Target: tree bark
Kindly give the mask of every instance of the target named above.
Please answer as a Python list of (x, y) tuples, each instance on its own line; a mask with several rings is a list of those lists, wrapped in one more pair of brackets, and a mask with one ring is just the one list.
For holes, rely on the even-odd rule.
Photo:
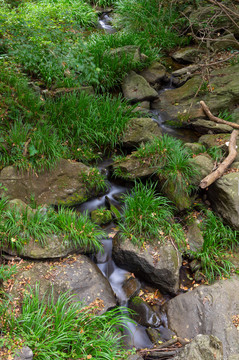
[(236, 144), (236, 140), (239, 133), (239, 131), (237, 130), (233, 130), (231, 134), (230, 140), (229, 143), (229, 154), (225, 159), (218, 167), (217, 169), (208, 175), (203, 179), (201, 181), (199, 186), (203, 189), (208, 187), (209, 186), (215, 181), (222, 176), (225, 171), (232, 162), (233, 162), (237, 155)]

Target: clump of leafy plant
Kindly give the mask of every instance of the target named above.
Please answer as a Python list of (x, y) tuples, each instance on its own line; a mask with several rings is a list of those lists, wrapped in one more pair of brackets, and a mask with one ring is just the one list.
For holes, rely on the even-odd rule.
[(25, 210), (14, 207), (9, 207), (6, 200), (3, 197), (0, 201), (1, 219), (0, 223), (1, 239), (1, 244), (17, 250), (18, 253), (30, 240), (38, 242), (44, 247), (46, 242), (46, 238), (54, 234), (58, 235), (65, 242), (76, 247), (79, 246), (86, 249), (99, 251), (102, 250), (100, 240), (105, 234), (98, 226), (91, 221), (87, 214), (77, 214), (73, 210), (61, 208), (56, 212), (52, 209), (49, 208), (48, 211), (40, 207), (33, 211), (28, 206)]
[(213, 213), (214, 212), (208, 210), (205, 214), (206, 218), (202, 224), (202, 228), (204, 241), (202, 249), (192, 253), (194, 257), (200, 261), (202, 265), (202, 269), (205, 275), (209, 282), (213, 282), (218, 276), (230, 276), (231, 271), (236, 269), (235, 267), (229, 259), (229, 252), (235, 248), (239, 246), (239, 235), (238, 231), (233, 230), (228, 226), (223, 224), (220, 218)]
[(142, 246), (146, 242), (164, 241), (164, 239), (170, 238), (174, 239), (179, 243), (184, 241), (184, 234), (181, 226), (175, 223), (173, 214), (174, 208), (170, 201), (165, 197), (156, 193), (155, 184), (148, 183), (144, 185), (140, 182), (136, 183), (130, 194), (124, 195), (124, 205), (121, 223), (119, 225), (124, 238), (129, 238), (135, 245)]
[(152, 141), (140, 146), (138, 150), (135, 154), (136, 157), (141, 159), (144, 163), (148, 163), (150, 166), (157, 167), (156, 172), (163, 184), (163, 187), (174, 183), (175, 189), (178, 193), (185, 193), (190, 194), (194, 188), (193, 184), (198, 172), (194, 165), (190, 161), (191, 154), (189, 150), (183, 146), (182, 140), (174, 139), (166, 134), (159, 138), (155, 137)]
[(120, 350), (122, 339), (122, 335), (119, 329), (123, 327), (125, 323), (131, 321), (125, 313), (118, 308), (110, 310), (101, 315), (94, 315), (94, 308), (86, 307), (79, 301), (75, 301), (75, 297), (66, 292), (55, 298), (52, 293), (48, 297), (44, 296), (40, 296), (39, 285), (34, 289), (29, 287), (24, 294), (20, 314), (16, 317), (13, 316), (3, 308), (3, 304), (0, 304), (0, 312), (5, 316), (1, 319), (2, 325), (3, 342), (8, 348), (12, 348), (14, 342), (22, 342), (31, 348), (34, 354), (35, 360), (66, 359), (72, 358), (89, 359), (97, 359), (101, 360), (110, 359), (122, 359), (124, 352)]
[(91, 168), (88, 173), (84, 172), (81, 173), (80, 176), (83, 182), (86, 186), (88, 190), (92, 197), (95, 194), (103, 193), (107, 190), (106, 176), (99, 171), (99, 169), (95, 168)]

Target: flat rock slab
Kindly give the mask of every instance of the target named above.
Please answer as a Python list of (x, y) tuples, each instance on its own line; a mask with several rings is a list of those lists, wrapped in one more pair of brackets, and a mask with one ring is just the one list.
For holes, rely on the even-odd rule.
[(57, 262), (40, 262), (32, 263), (24, 261), (15, 278), (15, 282), (11, 293), (17, 298), (22, 291), (22, 285), (27, 283), (33, 287), (39, 282), (39, 286), (40, 296), (50, 293), (53, 285), (53, 293), (56, 298), (61, 294), (69, 290), (69, 294), (76, 295), (74, 299), (76, 301), (82, 301), (85, 305), (89, 305), (95, 302), (99, 304), (99, 313), (103, 313), (110, 308), (116, 306), (116, 300), (111, 287), (107, 279), (102, 274), (96, 265), (87, 257), (83, 255), (79, 255)]
[(200, 286), (192, 291), (178, 296), (168, 301), (166, 308), (169, 327), (173, 331), (179, 336), (183, 338), (191, 339), (200, 334), (216, 336), (223, 344), (223, 351), (225, 360), (231, 355), (239, 352), (239, 332), (233, 322), (233, 316), (239, 315), (239, 277), (236, 276), (231, 279), (219, 281), (210, 286)]
[(122, 85), (122, 89), (124, 97), (132, 102), (150, 101), (154, 100), (158, 98), (158, 94), (149, 84), (145, 79), (145, 78), (139, 75), (132, 71), (124, 78)]
[(192, 128), (198, 132), (203, 134), (212, 133), (231, 133), (233, 129), (231, 126), (223, 124), (219, 124), (215, 122), (203, 119), (198, 119), (198, 120), (191, 122), (191, 124)]
[(199, 61), (202, 55), (203, 51), (198, 48), (188, 47), (184, 48), (183, 48), (175, 52), (172, 56), (172, 58), (176, 61), (180, 63), (193, 63)]
[(7, 188), (6, 195), (11, 199), (19, 199), (29, 204), (31, 198), (33, 195), (37, 205), (45, 204), (54, 205), (70, 205), (79, 204), (87, 200), (87, 186), (82, 181), (80, 174), (83, 173), (88, 174), (90, 168), (83, 164), (63, 159), (52, 169), (36, 175), (18, 171), (15, 167), (11, 166), (5, 167), (0, 174), (0, 183)]
[(133, 273), (140, 278), (145, 280), (147, 282), (159, 287), (159, 290), (165, 293), (176, 294), (179, 288), (179, 271), (182, 261), (181, 256), (174, 246), (169, 242), (160, 245), (156, 243), (152, 244), (148, 244), (144, 247), (140, 248), (132, 244), (132, 243), (129, 239), (122, 240), (119, 234), (114, 238), (113, 245), (113, 251), (112, 256), (117, 265)]

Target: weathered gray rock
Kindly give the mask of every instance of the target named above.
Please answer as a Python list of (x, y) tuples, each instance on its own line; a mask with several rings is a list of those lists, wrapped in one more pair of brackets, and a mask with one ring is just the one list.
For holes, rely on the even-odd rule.
[(79, 204), (87, 200), (89, 192), (80, 175), (82, 172), (87, 175), (89, 172), (90, 168), (84, 164), (62, 159), (52, 170), (41, 173), (37, 176), (33, 174), (19, 172), (15, 167), (11, 166), (5, 167), (0, 174), (0, 183), (7, 188), (6, 195), (11, 199), (19, 199), (27, 203), (30, 203), (31, 196), (34, 195), (35, 199), (37, 205), (45, 204), (54, 205), (70, 205)]
[(197, 168), (198, 172), (198, 174), (195, 179), (195, 184), (197, 184), (198, 185), (202, 179), (210, 173), (214, 167), (214, 163), (212, 159), (209, 155), (205, 154), (201, 154), (196, 156), (195, 157), (190, 159), (190, 162)]
[(141, 74), (140, 75), (144, 77), (147, 82), (152, 85), (156, 85), (155, 84), (160, 82), (164, 79), (166, 74), (166, 70), (164, 66), (160, 63), (159, 62), (155, 62), (148, 68), (139, 73)]
[(212, 335), (204, 335), (198, 334), (192, 341), (192, 342), (186, 345), (179, 355), (174, 358), (176, 360), (186, 360), (184, 359), (191, 360), (223, 360), (223, 353), (222, 344), (220, 340), (216, 337)]
[(212, 133), (231, 133), (232, 129), (232, 127), (224, 124), (219, 124), (212, 121), (201, 119), (199, 119), (192, 122), (191, 123), (191, 127), (198, 132), (203, 134)]
[(239, 184), (239, 175), (236, 171), (232, 173), (229, 173), (223, 176), (211, 185), (208, 189), (208, 197), (211, 203), (213, 208), (223, 219), (227, 223), (239, 231)]
[(161, 137), (161, 131), (157, 123), (155, 122), (150, 118), (134, 118), (136, 119), (131, 119), (122, 139), (122, 145), (128, 148), (133, 148), (138, 147), (141, 143), (145, 143), (153, 139), (154, 135), (155, 136)]
[(122, 85), (122, 90), (125, 98), (133, 102), (139, 102), (147, 100), (151, 101), (154, 100), (158, 98), (158, 94), (149, 84), (143, 77), (139, 75), (132, 71), (124, 78)]
[(210, 45), (211, 45), (212, 48), (217, 51), (224, 50), (229, 48), (234, 49), (239, 49), (239, 44), (234, 35), (232, 34), (226, 34), (228, 35), (220, 36), (220, 37), (213, 40)]
[(83, 255), (77, 255), (58, 262), (51, 263), (47, 262), (38, 262), (34, 263), (24, 262), (21, 268), (18, 268), (18, 273), (15, 278), (15, 281), (12, 292), (13, 296), (17, 296), (21, 293), (22, 283), (28, 282), (32, 287), (39, 283), (40, 297), (51, 292), (53, 285), (53, 293), (56, 299), (61, 294), (69, 290), (69, 294), (75, 294), (74, 301), (81, 301), (85, 304), (88, 305), (96, 301), (101, 300), (98, 305), (99, 314), (107, 310), (107, 309), (116, 305), (116, 300), (108, 280), (104, 277), (96, 265), (87, 257)]
[[(154, 109), (158, 109), (167, 113), (167, 115), (171, 120), (178, 121), (179, 125), (189, 126), (191, 121), (198, 119), (205, 119), (206, 117), (199, 103), (200, 100), (204, 100), (209, 107), (212, 113), (216, 115), (221, 111), (231, 109), (238, 104), (239, 94), (239, 84), (237, 80), (239, 72), (239, 64), (238, 64), (224, 68), (212, 71), (210, 78), (210, 85), (213, 91), (209, 91), (206, 83), (202, 84), (202, 80), (201, 76), (194, 76), (179, 88), (166, 91), (160, 94), (158, 100), (153, 103), (152, 105)], [(194, 96), (202, 86), (197, 97)]]
[(204, 152), (202, 148), (202, 144), (198, 143), (185, 143), (184, 146), (188, 148), (192, 151), (193, 154), (199, 154), (200, 152)]
[(112, 255), (116, 264), (135, 274), (137, 276), (158, 287), (160, 291), (174, 294), (178, 291), (179, 285), (179, 269), (181, 265), (181, 256), (174, 246), (170, 242), (166, 242), (160, 245), (156, 243), (152, 244), (147, 244), (143, 249), (133, 245), (131, 241), (127, 239), (123, 241), (119, 234), (114, 238)]
[(126, 57), (131, 57), (134, 62), (137, 62), (142, 61), (140, 49), (138, 46), (132, 45), (128, 45), (113, 49), (112, 49), (106, 52), (105, 51), (105, 55), (107, 52), (110, 56), (122, 59)]
[(239, 353), (239, 333), (232, 320), (233, 316), (238, 314), (239, 308), (239, 277), (236, 276), (231, 279), (219, 281), (210, 286), (200, 286), (192, 291), (178, 296), (168, 301), (166, 307), (168, 318), (169, 327), (179, 336), (183, 338), (191, 339), (200, 334), (209, 335), (214, 335), (222, 342), (224, 358), (226, 360), (230, 354)]
[(174, 60), (180, 63), (193, 63), (199, 61), (203, 52), (203, 50), (198, 48), (188, 47), (180, 49), (173, 54), (172, 57)]
[(178, 77), (176, 78), (181, 77), (186, 75), (190, 75), (192, 74), (199, 69), (199, 65), (193, 64), (194, 65), (190, 65), (174, 71), (173, 70), (172, 75), (174, 77)]
[(187, 233), (187, 235), (188, 243), (190, 247), (190, 250), (193, 251), (201, 250), (203, 245), (204, 240), (203, 238), (202, 231), (201, 231), (199, 226), (200, 222), (198, 219), (194, 219), (194, 217), (188, 226)]
[(156, 327), (160, 326), (161, 322), (160, 318), (159, 317), (155, 311), (150, 307), (150, 305), (138, 296), (137, 297), (131, 298), (128, 303), (128, 307), (135, 312), (132, 316), (133, 319), (138, 323), (143, 326), (147, 326)]
[(17, 351), (15, 356), (14, 359), (15, 360), (32, 360), (33, 358), (33, 353), (31, 349), (27, 346), (24, 346), (22, 349)]

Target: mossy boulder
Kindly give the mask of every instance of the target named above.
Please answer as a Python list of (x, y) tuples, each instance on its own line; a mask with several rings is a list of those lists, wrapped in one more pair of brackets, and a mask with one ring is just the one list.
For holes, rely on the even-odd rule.
[(204, 52), (203, 50), (195, 47), (188, 47), (180, 49), (173, 53), (172, 58), (176, 61), (180, 63), (192, 63), (196, 62), (200, 60), (203, 52)]
[(221, 124), (208, 120), (202, 119), (198, 119), (192, 122), (191, 123), (191, 127), (199, 133), (205, 134), (210, 133), (232, 133), (230, 132), (234, 129), (231, 126), (223, 124)]
[(160, 137), (161, 135), (161, 131), (157, 123), (155, 122), (150, 118), (134, 118), (129, 121), (129, 122), (128, 126), (125, 131), (125, 132), (121, 141), (123, 146), (127, 148), (134, 148), (138, 147), (141, 143), (145, 143), (151, 140), (156, 136)]
[(81, 174), (84, 173), (88, 175), (91, 168), (79, 162), (74, 162), (69, 160), (61, 159), (56, 166), (48, 171), (45, 171), (37, 175), (32, 173), (18, 171), (14, 166), (5, 167), (0, 174), (0, 183), (7, 188), (6, 195), (11, 199), (19, 199), (29, 204), (33, 194), (36, 204), (37, 205), (47, 204), (50, 205), (66, 205), (68, 206), (82, 203), (88, 199), (90, 192), (88, 188), (89, 187), (82, 179)]
[(151, 101), (156, 99), (158, 98), (158, 94), (149, 84), (143, 77), (137, 74), (133, 71), (131, 71), (125, 78), (123, 81), (122, 85), (122, 89), (124, 96), (127, 100), (129, 100), (134, 103), (135, 102), (147, 101), (147, 100)]
[(134, 297), (129, 300), (128, 307), (135, 312), (132, 316), (133, 320), (137, 321), (140, 325), (148, 327), (149, 326), (154, 327), (158, 327), (161, 323), (160, 319), (157, 313), (152, 309), (148, 303), (144, 301), (141, 297), (137, 296), (135, 297)]
[(100, 209), (93, 210), (91, 213), (91, 218), (93, 222), (99, 225), (103, 225), (108, 223), (112, 221), (112, 216), (111, 211), (104, 208), (100, 208)]
[(209, 155), (205, 153), (206, 154), (201, 154), (194, 157), (190, 159), (190, 163), (197, 169), (198, 173), (196, 177), (195, 178), (195, 185), (199, 185), (200, 181), (206, 176), (211, 173), (214, 167), (214, 163), (212, 159)]
[(144, 77), (147, 82), (151, 85), (155, 85), (156, 83), (160, 83), (161, 81), (165, 79), (166, 73), (166, 68), (160, 63), (159, 62), (155, 62), (148, 68), (139, 73), (141, 74), (140, 75)]

